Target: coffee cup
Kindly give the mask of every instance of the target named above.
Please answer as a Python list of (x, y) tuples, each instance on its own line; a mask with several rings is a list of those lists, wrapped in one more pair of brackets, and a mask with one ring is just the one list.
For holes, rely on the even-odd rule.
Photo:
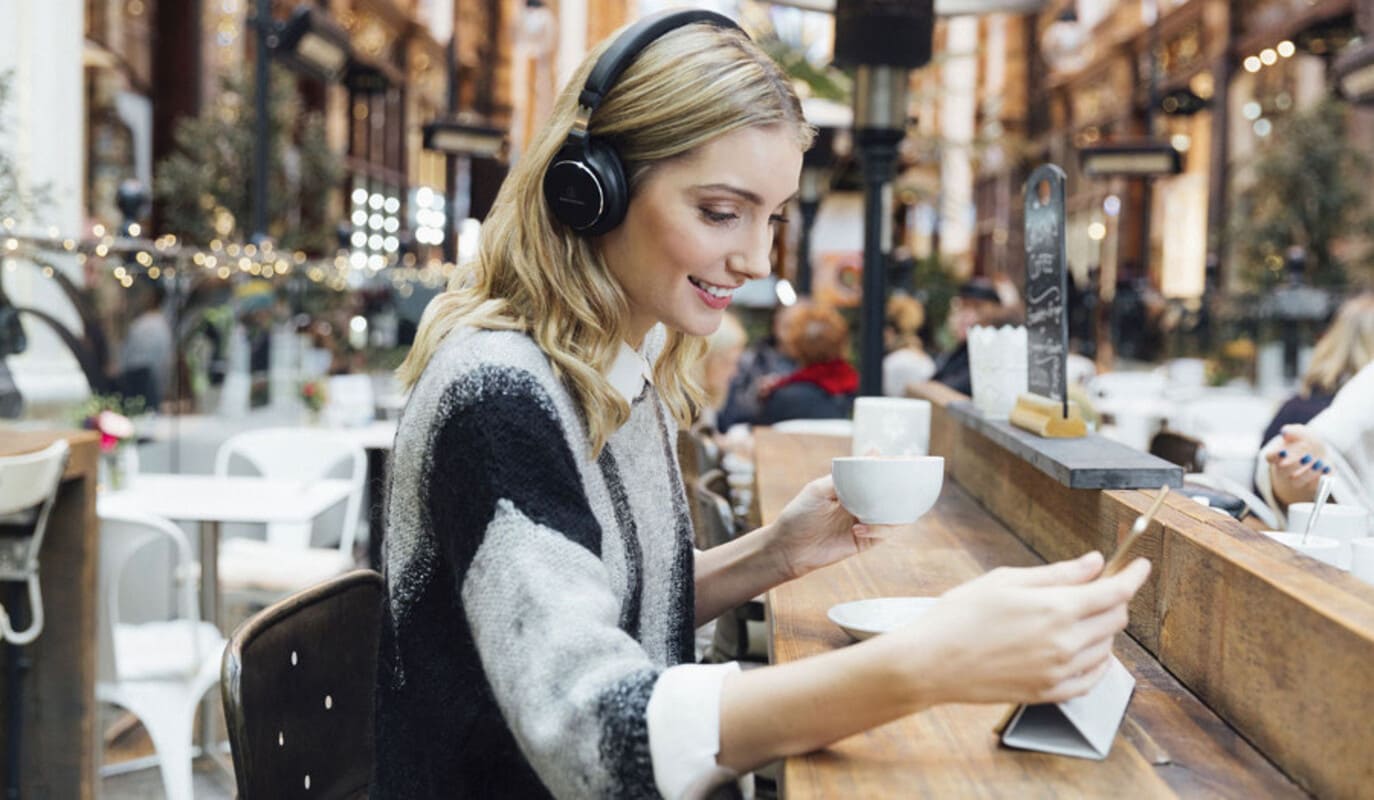
[(940, 457), (918, 456), (876, 457), (836, 457), (832, 461), (832, 475), (837, 495), (842, 506), (863, 523), (881, 525), (899, 525), (912, 523), (931, 508), (939, 496), (943, 481), (944, 459)]
[(1355, 576), (1368, 583), (1374, 584), (1374, 536), (1351, 540), (1350, 545), (1352, 549), (1352, 558), (1350, 570)]
[(1304, 554), (1343, 570), (1349, 570), (1351, 563), (1350, 548), (1348, 544), (1331, 537), (1314, 534), (1306, 537), (1301, 533), (1273, 531), (1263, 531), (1263, 534)]
[(851, 455), (856, 456), (923, 456), (928, 455), (931, 409), (929, 401), (910, 398), (862, 397), (855, 400)]
[[(1312, 530), (1312, 534), (1332, 538), (1340, 542), (1343, 549), (1342, 557), (1348, 566), (1352, 557), (1350, 544), (1353, 540), (1370, 536), (1368, 512), (1360, 506), (1334, 503), (1327, 503), (1322, 510)], [(1302, 502), (1289, 505), (1287, 531), (1301, 533), (1305, 531), (1313, 509), (1313, 502)]]
[[(1327, 503), (1322, 510), (1313, 529), (1313, 533), (1335, 538), (1347, 542), (1372, 535), (1369, 526), (1369, 512), (1360, 506), (1347, 504)], [(1311, 515), (1314, 504), (1310, 502), (1300, 502), (1289, 505), (1287, 530), (1294, 532), (1304, 532)]]

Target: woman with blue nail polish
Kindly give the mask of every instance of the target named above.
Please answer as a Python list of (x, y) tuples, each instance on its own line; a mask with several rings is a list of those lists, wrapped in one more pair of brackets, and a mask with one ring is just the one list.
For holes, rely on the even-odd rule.
[(1333, 477), (1331, 500), (1337, 503), (1362, 506), (1374, 513), (1374, 362), (1369, 362), (1345, 383), (1327, 408), (1305, 425), (1285, 425), (1262, 449), (1256, 472), (1256, 482), (1260, 495), (1277, 511), (1284, 514), (1291, 503), (1313, 500), (1320, 477)]

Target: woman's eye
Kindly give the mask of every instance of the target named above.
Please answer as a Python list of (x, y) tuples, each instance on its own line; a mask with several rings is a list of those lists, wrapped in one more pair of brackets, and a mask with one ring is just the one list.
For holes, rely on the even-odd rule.
[(736, 214), (727, 212), (720, 212), (707, 208), (701, 208), (700, 212), (707, 221), (718, 224), (728, 223), (738, 218)]
[(770, 223), (777, 225), (787, 224), (788, 218), (782, 214), (775, 214), (770, 216), (769, 219)]

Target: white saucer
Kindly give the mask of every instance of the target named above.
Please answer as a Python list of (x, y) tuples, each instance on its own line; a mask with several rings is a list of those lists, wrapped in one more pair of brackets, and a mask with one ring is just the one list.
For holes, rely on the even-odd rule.
[(923, 615), (938, 599), (934, 597), (887, 597), (854, 601), (838, 604), (829, 609), (827, 615), (829, 619), (857, 640), (863, 640), (908, 624)]

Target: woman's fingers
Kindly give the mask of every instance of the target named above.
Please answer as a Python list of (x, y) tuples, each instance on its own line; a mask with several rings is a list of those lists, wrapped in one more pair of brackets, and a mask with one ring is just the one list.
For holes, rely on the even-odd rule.
[(998, 583), (1005, 586), (1044, 587), (1084, 584), (1098, 575), (1103, 565), (1102, 555), (1095, 550), (1076, 559), (1027, 568), (1000, 568), (989, 575), (995, 575)]
[(1038, 701), (1044, 703), (1060, 703), (1089, 692), (1103, 677), (1110, 666), (1110, 657), (1103, 657), (1101, 661), (1088, 671), (1065, 680), (1043, 694)]
[(1148, 577), (1151, 568), (1148, 559), (1137, 558), (1115, 575), (1095, 581), (1083, 586), (1052, 589), (1057, 595), (1056, 602), (1063, 603), (1069, 611), (1070, 618), (1082, 620), (1126, 604)]

